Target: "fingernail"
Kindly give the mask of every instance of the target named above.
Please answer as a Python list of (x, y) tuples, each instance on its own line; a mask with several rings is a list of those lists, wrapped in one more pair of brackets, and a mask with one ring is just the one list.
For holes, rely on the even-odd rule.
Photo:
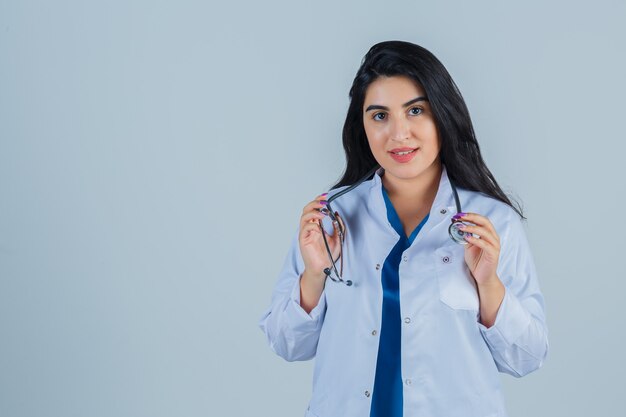
[(323, 205), (327, 205), (328, 203), (327, 201), (323, 200), (319, 201), (319, 203)]
[(453, 216), (453, 219), (458, 219), (467, 215), (467, 213), (461, 212)]

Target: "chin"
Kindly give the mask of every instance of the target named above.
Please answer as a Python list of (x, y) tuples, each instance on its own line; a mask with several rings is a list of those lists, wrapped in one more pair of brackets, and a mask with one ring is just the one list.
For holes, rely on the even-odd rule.
[(431, 163), (425, 166), (425, 165), (421, 163), (417, 164), (408, 164), (404, 166), (400, 166), (394, 161), (391, 162), (384, 165), (380, 164), (384, 169), (388, 173), (395, 177), (403, 179), (410, 179), (415, 178), (421, 175), (426, 172), (433, 167), (438, 162), (434, 159)]

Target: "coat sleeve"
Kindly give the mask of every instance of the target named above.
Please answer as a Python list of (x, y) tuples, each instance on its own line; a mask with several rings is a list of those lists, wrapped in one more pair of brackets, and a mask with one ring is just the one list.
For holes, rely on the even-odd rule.
[(263, 313), (258, 324), (265, 335), (271, 349), (278, 355), (288, 361), (302, 361), (311, 359), (315, 356), (320, 333), (326, 310), (326, 302), (325, 289), (321, 295), (318, 304), (308, 313), (300, 306), (300, 278), (305, 269), (298, 243), (299, 230), (298, 226), (272, 294), (270, 306)]
[(519, 378), (541, 367), (547, 355), (549, 347), (548, 338), (548, 331), (545, 318), (544, 299), (539, 286), (536, 269), (524, 228), (520, 218), (515, 211), (510, 209), (505, 235), (501, 240), (501, 255), (498, 267), (498, 275), (505, 287), (505, 294), (493, 325), (488, 328), (478, 321), (481, 333), (491, 352), (499, 371)]

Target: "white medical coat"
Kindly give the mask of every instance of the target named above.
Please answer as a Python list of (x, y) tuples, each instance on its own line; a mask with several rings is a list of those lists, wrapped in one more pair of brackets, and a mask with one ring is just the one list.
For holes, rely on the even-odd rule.
[[(535, 265), (521, 220), (511, 207), (482, 193), (457, 188), (463, 212), (475, 212), (489, 218), (500, 237), (501, 248), (497, 274), (505, 287), (505, 294), (492, 327), (488, 328), (479, 322), (479, 300), (475, 282), (464, 260), (464, 246), (453, 242), (448, 233), (448, 227), (456, 210), (455, 201), (444, 165), (439, 185), (428, 219), (410, 247), (404, 251), (399, 268), (399, 289), (402, 324), (401, 339), (401, 368), (403, 383), (403, 416), (428, 417), (507, 417), (499, 372), (521, 377), (541, 367), (548, 352), (548, 332), (545, 320), (544, 301), (539, 285)], [(369, 417), (375, 375), (382, 316), (382, 264), (400, 237), (388, 221), (382, 191), (381, 174), (385, 171), (381, 167), (373, 177), (332, 202), (333, 209), (340, 213), (346, 226), (343, 278), (353, 280), (352, 287), (328, 279), (317, 306), (308, 315), (300, 305), (300, 278), (304, 268), (298, 241), (299, 225), (272, 294), (270, 305), (258, 322), (272, 350), (287, 361), (315, 359), (312, 395), (304, 417)], [(343, 186), (329, 192), (329, 197), (348, 187)], [(332, 227), (325, 223), (325, 228), (331, 233)]]

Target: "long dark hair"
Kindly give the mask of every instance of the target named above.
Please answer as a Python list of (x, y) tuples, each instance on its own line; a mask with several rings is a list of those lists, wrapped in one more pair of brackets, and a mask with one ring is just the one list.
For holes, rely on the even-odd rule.
[(481, 192), (511, 206), (523, 220), (522, 209), (514, 206), (500, 187), (483, 160), (468, 110), (459, 89), (442, 63), (428, 50), (418, 45), (408, 42), (396, 40), (381, 42), (372, 46), (363, 59), (349, 91), (350, 102), (342, 134), (347, 163), (341, 179), (331, 189), (354, 184), (378, 164), (370, 150), (363, 123), (363, 108), (365, 96), (368, 86), (380, 76), (407, 76), (422, 86), (432, 110), (441, 141), (440, 160), (445, 165), (449, 178), (460, 188)]

